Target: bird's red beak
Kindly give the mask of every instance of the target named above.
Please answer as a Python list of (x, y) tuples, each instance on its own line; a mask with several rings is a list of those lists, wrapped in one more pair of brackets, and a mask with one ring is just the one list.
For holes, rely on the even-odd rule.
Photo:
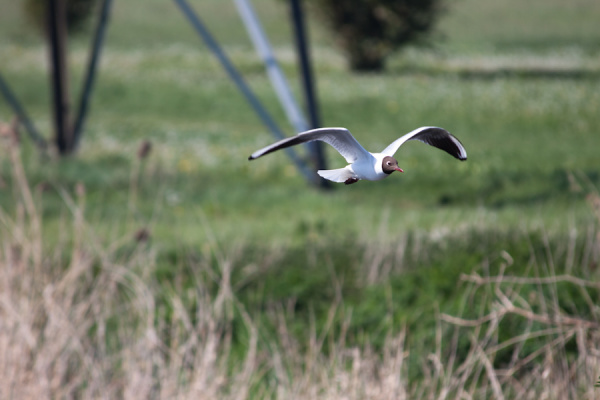
[(399, 168), (395, 168), (395, 170), (400, 172), (404, 172), (401, 168), (397, 167)]

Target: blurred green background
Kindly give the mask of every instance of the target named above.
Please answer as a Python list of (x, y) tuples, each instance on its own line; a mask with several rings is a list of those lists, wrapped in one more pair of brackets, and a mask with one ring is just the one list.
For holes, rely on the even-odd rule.
[[(100, 242), (120, 249), (125, 256), (136, 247), (135, 232), (144, 227), (151, 234), (146, 246), (157, 254), (151, 273), (166, 289), (194, 287), (193, 264), (198, 260), (218, 260), (221, 255), (232, 260), (235, 295), (258, 319), (269, 305), (294, 301), (296, 311), (293, 323), (299, 336), (305, 335), (311, 315), (324, 322), (331, 303), (341, 294), (345, 313), (352, 313), (351, 340), (376, 343), (404, 322), (415, 336), (432, 338), (436, 312), (467, 313), (460, 273), (493, 273), (505, 262), (502, 253), (512, 256), (511, 275), (570, 273), (589, 279), (597, 274), (585, 257), (587, 232), (598, 224), (585, 197), (600, 186), (600, 2), (591, 0), (480, 1), (451, 0), (429, 48), (406, 47), (390, 59), (385, 74), (351, 74), (328, 32), (310, 15), (308, 24), (323, 125), (347, 127), (368, 150), (378, 151), (403, 134), (423, 125), (443, 126), (458, 137), (466, 148), (470, 159), (462, 164), (442, 152), (417, 142), (406, 143), (396, 155), (405, 172), (381, 181), (336, 186), (332, 191), (320, 191), (308, 185), (282, 152), (249, 163), (246, 156), (273, 140), (172, 1), (115, 1), (90, 113), (79, 152), (64, 159), (40, 157), (27, 139), (22, 139), (27, 172), (43, 215), (47, 247), (60, 243), (68, 208), (60, 189), (71, 194), (79, 181), (86, 189), (85, 217)], [(0, 0), (0, 71), (48, 138), (51, 134), (50, 99), (46, 49), (40, 36), (25, 22), (19, 1)], [(288, 134), (293, 135), (231, 1), (205, 0), (192, 3), (249, 83)], [(253, 3), (297, 98), (302, 98), (286, 2), (257, 0)], [(69, 56), (72, 97), (76, 100), (87, 57), (89, 34), (71, 39)], [(5, 185), (0, 189), (0, 207), (11, 211), (17, 202), (6, 159), (0, 170)], [(556, 271), (533, 271), (531, 259), (556, 260)], [(141, 162), (135, 155), (143, 140), (152, 141), (151, 155)], [(345, 166), (343, 158), (327, 147), (330, 168)], [(6, 103), (0, 100), (0, 120), (9, 121), (12, 114)], [(571, 238), (576, 242), (573, 262), (564, 262)], [(564, 309), (583, 300), (566, 292)], [(261, 327), (269, 336), (270, 324)]]

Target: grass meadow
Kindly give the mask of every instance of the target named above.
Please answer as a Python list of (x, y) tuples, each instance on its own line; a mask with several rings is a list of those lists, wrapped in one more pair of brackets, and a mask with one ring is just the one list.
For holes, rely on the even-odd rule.
[[(86, 130), (78, 153), (66, 158), (39, 154), (22, 129), (15, 138), (10, 108), (0, 102), (0, 398), (401, 399), (594, 399), (600, 397), (600, 269), (600, 33), (598, 1), (451, 1), (428, 47), (410, 47), (390, 57), (385, 74), (350, 74), (332, 36), (312, 15), (308, 22), (323, 126), (346, 126), (368, 150), (376, 151), (417, 126), (436, 125), (448, 129), (464, 143), (470, 159), (463, 163), (420, 143), (408, 143), (396, 154), (404, 174), (324, 191), (309, 185), (281, 152), (249, 163), (246, 156), (273, 140), (172, 1), (115, 1)], [(0, 0), (0, 70), (47, 139), (52, 137), (46, 48), (40, 35), (24, 22), (20, 2)], [(293, 134), (232, 2), (205, 0), (191, 2), (287, 135)], [(285, 2), (256, 0), (254, 4), (297, 98), (301, 100), (298, 72)], [(70, 40), (71, 97), (77, 100), (90, 32)], [(330, 168), (343, 167), (344, 159), (327, 148)], [(150, 154), (140, 158), (139, 147), (151, 142)]]

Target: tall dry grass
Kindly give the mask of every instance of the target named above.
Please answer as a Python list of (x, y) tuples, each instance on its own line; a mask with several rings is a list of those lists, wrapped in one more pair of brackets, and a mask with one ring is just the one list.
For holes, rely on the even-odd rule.
[[(161, 294), (150, 273), (155, 265), (155, 250), (141, 239), (134, 250), (123, 255), (114, 250), (121, 239), (98, 238), (85, 217), (85, 187), (78, 185), (73, 196), (59, 188), (72, 216), (65, 219), (61, 236), (50, 241), (45, 235), (39, 201), (27, 181), (20, 155), (15, 126), (1, 125), (1, 164), (10, 168), (15, 202), (14, 212), (0, 211), (0, 399), (80, 398), (167, 399), (177, 398), (216, 399), (276, 398), (281, 399), (511, 399), (592, 399), (600, 397), (600, 388), (593, 387), (600, 374), (600, 324), (598, 300), (590, 294), (600, 283), (569, 274), (550, 274), (545, 277), (526, 278), (507, 275), (513, 259), (505, 252), (502, 273), (496, 276), (464, 275), (465, 302), (470, 309), (481, 310), (475, 319), (440, 314), (436, 330), (436, 344), (421, 362), (421, 378), (412, 380), (407, 360), (412, 350), (406, 345), (407, 327), (389, 334), (382, 349), (350, 347), (345, 340), (350, 317), (336, 329), (332, 328), (343, 301), (333, 302), (325, 328), (310, 327), (307, 342), (301, 342), (287, 327), (285, 304), (267, 310), (277, 329), (268, 339), (260, 335), (260, 322), (247, 314), (231, 286), (232, 255), (219, 253), (219, 291), (212, 296), (199, 279), (196, 291), (185, 293), (170, 292), (167, 300), (173, 312), (166, 313), (156, 300)], [(587, 298), (586, 310), (579, 315), (567, 314), (558, 304), (556, 288), (565, 281)], [(233, 354), (232, 345), (231, 310), (241, 314), (248, 343), (243, 354)], [(600, 237), (597, 226), (586, 234), (585, 261), (591, 266), (600, 260)], [(365, 260), (366, 281), (379, 281), (392, 268), (373, 259)], [(499, 327), (507, 317), (523, 320), (525, 329), (514, 337), (500, 338)], [(494, 359), (508, 348), (513, 356), (499, 368)], [(534, 338), (540, 345), (531, 352), (522, 352), (526, 343)], [(596, 211), (600, 210), (600, 198), (595, 192), (588, 197)], [(531, 296), (524, 298), (522, 287), (531, 288)], [(466, 337), (468, 345), (465, 353), (459, 346)], [(551, 256), (546, 261), (552, 270), (554, 261)], [(191, 312), (189, 302), (196, 304)]]

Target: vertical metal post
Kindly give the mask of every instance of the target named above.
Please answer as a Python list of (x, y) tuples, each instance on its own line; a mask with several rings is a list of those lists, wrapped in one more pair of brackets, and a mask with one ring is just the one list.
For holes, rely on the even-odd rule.
[(68, 75), (66, 59), (67, 34), (66, 17), (66, 7), (65, 0), (48, 0), (47, 7), (48, 37), (50, 48), (52, 93), (53, 99), (54, 119), (56, 143), (60, 154), (67, 154), (72, 150), (73, 146), (72, 128), (70, 122), (70, 109), (68, 87)]
[[(301, 0), (290, 0), (291, 15), (294, 28), (295, 40), (301, 71), (302, 83), (306, 106), (310, 121), (311, 128), (319, 128), (321, 124), (317, 100), (314, 87), (315, 86), (312, 71), (310, 56), (308, 49), (308, 40), (306, 36)], [(314, 164), (319, 169), (327, 169), (322, 143), (313, 141), (310, 145), (311, 154)], [(323, 188), (327, 188), (331, 186), (328, 181), (322, 179), (319, 184)]]

